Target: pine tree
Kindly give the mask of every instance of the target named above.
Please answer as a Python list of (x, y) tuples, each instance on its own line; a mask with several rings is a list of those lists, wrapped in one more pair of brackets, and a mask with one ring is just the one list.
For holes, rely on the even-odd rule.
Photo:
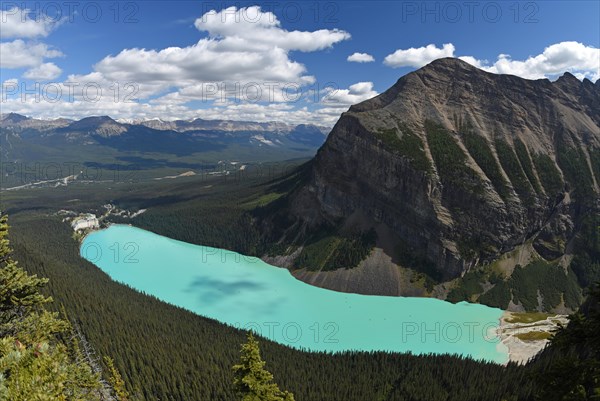
[(8, 230), (9, 228), (7, 215), (0, 215), (0, 267), (5, 265), (11, 252), (8, 237)]
[(11, 251), (8, 239), (8, 224), (6, 216), (0, 214), (0, 400), (22, 401), (41, 400), (78, 400), (95, 401), (101, 399), (101, 384), (99, 375), (94, 373), (89, 365), (74, 361), (66, 345), (60, 341), (57, 335), (66, 331), (70, 327), (69, 323), (59, 318), (58, 314), (46, 311), (43, 306), (52, 300), (39, 291), (48, 281), (26, 273), (11, 257)]
[(242, 401), (294, 401), (293, 394), (286, 391), (281, 391), (276, 383), (273, 382), (273, 375), (264, 368), (265, 363), (261, 357), (258, 342), (250, 332), (247, 338), (247, 343), (243, 344), (241, 348), (241, 363), (233, 366), (234, 376), (234, 386), (236, 392)]
[(570, 316), (568, 326), (560, 328), (551, 340), (551, 345), (548, 351), (552, 357), (550, 365), (543, 371), (539, 373), (537, 378), (540, 390), (536, 399), (547, 401), (575, 401), (600, 400), (600, 282), (595, 287), (591, 289), (588, 299), (582, 306), (580, 311)]
[(43, 296), (39, 291), (47, 282), (47, 280), (38, 278), (34, 275), (29, 275), (17, 265), (17, 262), (11, 259), (11, 250), (8, 238), (8, 231), (9, 227), (6, 215), (0, 215), (0, 325), (0, 335), (10, 334), (11, 323), (15, 318), (25, 316), (32, 311), (44, 304), (51, 301), (51, 298)]
[(129, 398), (129, 394), (125, 387), (125, 383), (121, 376), (119, 371), (114, 365), (113, 359), (105, 356), (104, 359), (109, 371), (110, 375), (109, 381), (111, 385), (115, 392), (118, 401), (127, 401)]

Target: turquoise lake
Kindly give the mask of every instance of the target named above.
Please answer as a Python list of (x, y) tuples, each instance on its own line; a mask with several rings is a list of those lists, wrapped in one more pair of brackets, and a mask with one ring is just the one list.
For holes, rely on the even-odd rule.
[(82, 256), (96, 265), (114, 280), (200, 315), (215, 319), (227, 324), (253, 330), (263, 336), (291, 347), (333, 352), (351, 350), (449, 354), (455, 354), (502, 363), (508, 361), (507, 350), (495, 334), (503, 310), (465, 302), (454, 304), (436, 299), (358, 295), (332, 291), (312, 286), (295, 279), (287, 270), (269, 265), (257, 258), (245, 256), (230, 251), (184, 243), (127, 225), (113, 225), (107, 229), (91, 233), (83, 241), (80, 252)]

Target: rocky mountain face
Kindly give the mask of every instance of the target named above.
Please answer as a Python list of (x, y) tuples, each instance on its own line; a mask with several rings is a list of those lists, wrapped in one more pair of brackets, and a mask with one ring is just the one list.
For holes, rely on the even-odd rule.
[(65, 127), (65, 131), (74, 132), (81, 132), (86, 134), (97, 135), (103, 137), (117, 136), (127, 132), (127, 127), (125, 124), (121, 124), (107, 116), (96, 116), (92, 117), (88, 117), (72, 123)]
[(30, 118), (16, 113), (8, 113), (0, 116), (0, 128), (29, 129), (27, 128), (43, 130), (54, 129), (54, 128), (67, 126), (74, 121), (62, 118), (50, 120), (43, 120)]
[[(353, 106), (342, 115), (312, 163), (302, 184), (288, 196), (283, 212), (262, 221), (263, 228), (274, 241), (296, 243), (307, 249), (323, 231), (340, 233), (376, 229), (378, 236), (376, 249), (361, 265), (368, 265), (369, 257), (387, 255), (390, 266), (424, 268), (441, 283), (448, 282), (525, 246), (530, 250), (528, 260), (556, 261), (566, 269), (570, 260), (569, 255), (583, 218), (598, 220), (600, 172), (600, 86), (566, 73), (556, 81), (523, 79), (515, 76), (490, 74), (457, 59), (440, 59), (399, 79), (396, 84), (379, 96)], [(377, 284), (362, 271), (358, 279), (344, 276), (350, 273), (306, 273), (311, 267), (297, 262), (302, 250), (286, 258), (288, 265), (304, 270), (296, 274), (304, 280), (337, 289), (336, 274), (351, 282), (351, 292), (405, 294), (412, 290), (405, 289), (380, 290), (389, 286), (390, 274), (377, 278), (385, 281)], [(447, 287), (437, 286), (441, 298), (447, 295)], [(505, 273), (509, 275), (515, 267), (514, 262)]]

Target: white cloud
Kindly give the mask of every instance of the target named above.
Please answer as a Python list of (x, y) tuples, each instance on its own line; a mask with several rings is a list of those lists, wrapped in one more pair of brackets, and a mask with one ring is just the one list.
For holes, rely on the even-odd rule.
[(237, 9), (233, 6), (218, 12), (211, 10), (195, 21), (196, 28), (201, 31), (207, 31), (212, 38), (222, 38), (221, 45), (229, 50), (242, 51), (262, 49), (275, 47), (286, 50), (295, 50), (308, 52), (330, 48), (333, 44), (350, 38), (350, 34), (344, 31), (336, 29), (331, 30), (323, 29), (314, 32), (300, 31), (288, 31), (281, 28), (281, 23), (272, 12), (263, 12), (259, 6), (255, 6)]
[[(3, 111), (14, 112), (38, 118), (55, 118), (59, 116), (74, 119), (95, 115), (108, 115), (116, 119), (149, 119), (158, 117), (165, 120), (200, 118), (211, 119), (226, 119), (246, 121), (281, 121), (292, 124), (310, 123), (327, 126), (333, 126), (341, 114), (347, 110), (349, 106), (377, 95), (372, 82), (358, 82), (345, 89), (335, 90), (331, 89), (323, 91), (320, 99), (311, 110), (302, 104), (288, 103), (272, 103), (268, 104), (252, 103), (236, 103), (230, 102), (214, 103), (209, 107), (198, 109), (185, 103), (189, 100), (176, 92), (156, 99), (142, 102), (118, 100), (113, 99), (113, 91), (108, 92), (97, 101), (78, 100), (73, 102), (65, 101), (67, 89), (63, 88), (63, 96), (59, 102), (39, 101), (34, 95), (26, 96), (25, 99), (12, 97), (3, 102)], [(14, 89), (15, 80), (7, 80), (5, 83)]]
[(256, 121), (260, 122), (281, 121), (291, 124), (304, 124), (311, 123), (320, 125), (324, 121), (315, 115), (304, 107), (300, 108), (295, 108), (286, 104), (272, 104), (268, 105), (254, 104), (239, 104), (200, 110), (196, 110), (191, 112), (194, 116), (206, 119), (224, 119), (242, 121)]
[(0, 38), (4, 39), (9, 38), (25, 38), (46, 37), (59, 23), (53, 19), (43, 14), (32, 15), (31, 10), (14, 7), (7, 10), (0, 10)]
[[(261, 11), (259, 7), (238, 8), (232, 7), (220, 12), (212, 11), (197, 19), (195, 25), (199, 30), (208, 32), (208, 36), (189, 46), (158, 49), (124, 49), (118, 54), (105, 57), (93, 66), (93, 72), (81, 75), (71, 75), (59, 86), (62, 91), (61, 101), (36, 103), (33, 95), (24, 100), (13, 97), (2, 106), (8, 110), (41, 117), (63, 117), (78, 118), (85, 116), (106, 114), (115, 118), (138, 119), (159, 117), (165, 119), (191, 118), (195, 117), (314, 123), (332, 125), (343, 110), (322, 112), (311, 110), (304, 106), (308, 92), (307, 85), (315, 84), (315, 77), (308, 74), (305, 66), (290, 57), (292, 51), (317, 51), (329, 48), (338, 42), (351, 38), (348, 33), (340, 30), (286, 31), (274, 14)], [(372, 90), (359, 85), (347, 90), (346, 97), (360, 99)], [(81, 93), (86, 84), (91, 86), (91, 98), (98, 88), (103, 93), (98, 101), (87, 101)], [(58, 56), (60, 52), (52, 53), (38, 51), (39, 57), (23, 66), (37, 68), (43, 61), (43, 57)], [(126, 101), (123, 97), (131, 92), (124, 87), (128, 82), (135, 85), (133, 101)], [(29, 76), (42, 75), (42, 69), (50, 75), (50, 67), (45, 65), (38, 70), (28, 72)], [(114, 99), (116, 82), (119, 86), (119, 99)], [(340, 104), (342, 93), (338, 94), (333, 109)], [(243, 102), (235, 101), (246, 96), (252, 99)], [(260, 95), (256, 99), (256, 87), (261, 89)], [(285, 96), (285, 89), (291, 90), (292, 95)], [(300, 103), (294, 93), (303, 96)], [(74, 99), (66, 95), (74, 92)], [(21, 48), (25, 48), (25, 43), (20, 41)]]
[[(114, 56), (105, 57), (94, 66), (94, 72), (85, 76), (69, 77), (76, 81), (113, 82), (130, 82), (138, 84), (141, 97), (155, 95), (175, 89), (181, 98), (191, 99), (207, 84), (219, 83), (231, 88), (253, 85), (275, 85), (282, 87), (287, 84), (299, 86), (314, 83), (315, 77), (306, 74), (306, 66), (290, 59), (289, 51), (316, 51), (328, 48), (336, 43), (351, 38), (348, 33), (340, 30), (288, 31), (282, 28), (280, 22), (274, 14), (255, 7), (241, 8), (231, 7), (219, 12), (209, 11), (194, 22), (197, 29), (208, 32), (208, 36), (187, 47), (171, 47), (159, 50), (126, 49)], [(263, 100), (270, 101), (284, 101), (280, 94)], [(262, 91), (265, 96), (270, 92)]]
[(60, 51), (52, 49), (47, 45), (43, 43), (31, 43), (18, 39), (11, 42), (4, 42), (0, 43), (0, 68), (11, 68), (32, 67), (36, 67), (42, 64), (45, 58), (55, 58), (63, 55)]
[(484, 67), (484, 64), (487, 64), (487, 60), (479, 60), (474, 57), (470, 56), (460, 56), (458, 58), (480, 69)]
[[(60, 74), (60, 69), (53, 63), (44, 63), (45, 58), (53, 58), (63, 56), (60, 51), (52, 49), (47, 44), (30, 40), (39, 37), (46, 37), (60, 22), (40, 13), (34, 13), (28, 9), (16, 7), (0, 11), (0, 38), (4, 39), (11, 38), (21, 38), (0, 43), (0, 68), (16, 68), (31, 67), (24, 76), (33, 79), (54, 79)], [(25, 42), (22, 38), (29, 39)]]
[(350, 85), (348, 89), (329, 89), (325, 95), (322, 102), (328, 105), (344, 106), (346, 107), (366, 100), (378, 95), (378, 92), (374, 91), (372, 82), (360, 82)]
[(44, 63), (34, 68), (30, 69), (23, 74), (23, 77), (29, 79), (34, 80), (47, 81), (52, 80), (58, 77), (63, 72), (60, 68), (53, 63)]
[(455, 46), (451, 43), (447, 43), (442, 46), (442, 48), (437, 48), (435, 44), (430, 44), (424, 47), (416, 48), (410, 48), (405, 50), (399, 49), (385, 57), (384, 64), (393, 68), (406, 67), (410, 67), (419, 68), (427, 64), (436, 59), (454, 56)]
[[(202, 107), (218, 106), (225, 112), (229, 110), (258, 110), (256, 103), (293, 103), (306, 93), (305, 86), (315, 83), (315, 78), (307, 73), (306, 67), (290, 58), (290, 50), (315, 51), (327, 48), (340, 41), (351, 37), (348, 33), (338, 30), (320, 30), (312, 32), (286, 31), (273, 14), (263, 12), (257, 7), (237, 9), (233, 7), (218, 13), (213, 10), (195, 21), (198, 29), (208, 30), (208, 36), (187, 47), (171, 47), (153, 50), (133, 48), (124, 50), (113, 56), (107, 56), (94, 65), (94, 71), (84, 75), (69, 75), (62, 87), (63, 93), (73, 93), (75, 101), (54, 104), (54, 111), (64, 107), (69, 112), (79, 111), (85, 115), (92, 109), (94, 114), (104, 113), (121, 118), (143, 118), (147, 116), (166, 118), (170, 115), (189, 115), (194, 113), (186, 104), (190, 102), (203, 102)], [(92, 95), (98, 87), (102, 92), (102, 99), (89, 109), (87, 105), (76, 106), (78, 102), (85, 102), (81, 90), (87, 85), (92, 85)], [(137, 105), (125, 104), (121, 107), (123, 96), (133, 92), (123, 86), (129, 83), (133, 84), (134, 98), (138, 101)], [(273, 119), (294, 111), (267, 107), (263, 113)], [(114, 86), (118, 81), (120, 92), (116, 107), (112, 100)], [(260, 20), (254, 23), (247, 19), (247, 15), (253, 15)], [(66, 82), (76, 86), (74, 92), (67, 88)], [(254, 106), (241, 107), (244, 101)], [(289, 116), (300, 115), (306, 116), (306, 112)]]
[(356, 52), (351, 55), (347, 57), (347, 61), (350, 62), (366, 63), (370, 62), (374, 62), (375, 60), (373, 56), (367, 53), (362, 53)]
[(479, 62), (484, 70), (494, 73), (503, 74), (510, 74), (530, 79), (551, 78), (561, 74), (567, 71), (574, 73), (581, 78), (586, 77), (594, 81), (600, 78), (600, 49), (592, 46), (587, 46), (581, 43), (572, 41), (567, 41), (550, 45), (544, 49), (542, 53), (535, 56), (531, 56), (524, 60), (513, 60), (508, 54), (500, 54), (496, 62), (490, 66), (485, 65), (487, 62)]
[(307, 69), (301, 64), (290, 60), (285, 50), (276, 47), (263, 51), (231, 51), (222, 46), (220, 40), (202, 39), (196, 44), (185, 48), (173, 47), (161, 50), (127, 49), (115, 56), (108, 56), (95, 65), (95, 70), (109, 80), (116, 80), (124, 82), (137, 82), (141, 84), (158, 84), (163, 87), (176, 86), (186, 86), (193, 82), (199, 83), (228, 81), (233, 82), (263, 82), (267, 81), (280, 82), (309, 82), (314, 78), (304, 75)]

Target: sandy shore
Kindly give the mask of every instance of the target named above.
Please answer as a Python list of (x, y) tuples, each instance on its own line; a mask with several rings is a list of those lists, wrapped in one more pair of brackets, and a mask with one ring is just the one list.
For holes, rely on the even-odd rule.
[(544, 333), (551, 333), (559, 327), (559, 323), (565, 326), (568, 322), (567, 315), (551, 315), (546, 318), (529, 322), (511, 322), (521, 314), (506, 311), (502, 316), (498, 330), (498, 334), (501, 340), (502, 344), (508, 347), (509, 361), (523, 364), (542, 350), (548, 343), (548, 339), (524, 340), (519, 338), (518, 335), (535, 332)]

